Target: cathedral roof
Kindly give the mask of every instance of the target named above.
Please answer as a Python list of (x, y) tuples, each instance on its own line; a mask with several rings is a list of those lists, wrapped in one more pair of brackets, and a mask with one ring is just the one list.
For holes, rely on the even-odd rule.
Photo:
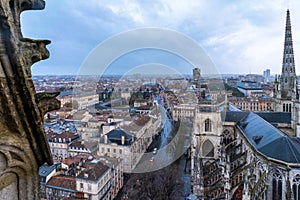
[(250, 113), (246, 111), (230, 111), (228, 112), (222, 112), (221, 115), (223, 120), (227, 122), (237, 122), (239, 121), (245, 117)]
[[(265, 120), (273, 125), (275, 125), (279, 123), (283, 123), (290, 124), (291, 122), (291, 113), (287, 112), (257, 112), (254, 114), (256, 114)], [(237, 122), (241, 120), (246, 117), (249, 113), (249, 111), (231, 111), (227, 112), (223, 112), (222, 115), (222, 119), (227, 122)]]
[(263, 118), (264, 119), (268, 122), (272, 124), (283, 123), (285, 123), (290, 124), (291, 122), (291, 113), (289, 112), (257, 112), (256, 114)]
[(263, 154), (268, 157), (281, 161), (289, 163), (300, 163), (300, 140), (295, 138), (290, 137), (286, 135), (272, 125), (266, 121), (261, 117), (254, 113), (251, 112), (238, 122), (238, 126), (246, 137), (248, 141), (255, 149)]

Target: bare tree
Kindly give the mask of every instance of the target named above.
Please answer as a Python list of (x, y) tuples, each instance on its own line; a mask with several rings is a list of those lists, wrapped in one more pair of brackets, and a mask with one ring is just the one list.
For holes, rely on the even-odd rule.
[(177, 166), (173, 165), (157, 171), (153, 172), (146, 173), (140, 174), (133, 174), (130, 179), (126, 186), (125, 190), (127, 194), (129, 199), (152, 200), (170, 200), (183, 199), (184, 195), (184, 184), (180, 177), (182, 177), (182, 173)]

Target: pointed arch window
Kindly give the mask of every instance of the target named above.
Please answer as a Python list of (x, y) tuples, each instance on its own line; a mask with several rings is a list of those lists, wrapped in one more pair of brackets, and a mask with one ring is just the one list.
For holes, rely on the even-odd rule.
[(225, 147), (226, 146), (231, 143), (234, 139), (234, 137), (230, 132), (230, 131), (226, 129), (223, 131), (222, 138), (222, 143)]
[(202, 150), (202, 155), (205, 157), (214, 157), (214, 147), (213, 143), (209, 140), (207, 140), (203, 143)]
[(300, 199), (300, 176), (298, 173), (293, 179), (293, 183), (292, 185), (294, 197), (294, 199)]
[(211, 132), (212, 130), (212, 124), (210, 119), (206, 119), (205, 122), (204, 126), (205, 128), (205, 132)]
[(283, 192), (282, 187), (283, 187), (282, 182), (282, 176), (280, 172), (278, 171), (277, 171), (273, 174), (272, 187), (272, 194), (273, 200), (281, 200), (282, 198), (282, 190)]

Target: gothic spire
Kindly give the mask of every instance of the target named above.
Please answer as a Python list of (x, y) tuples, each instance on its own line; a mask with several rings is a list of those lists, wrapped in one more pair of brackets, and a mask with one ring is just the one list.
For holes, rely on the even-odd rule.
[(296, 76), (295, 69), (294, 54), (293, 49), (292, 32), (291, 27), (290, 12), (288, 9), (287, 12), (286, 20), (285, 35), (284, 47), (283, 58), (282, 68), (281, 83), (281, 97), (283, 98), (290, 99), (292, 96), (292, 92), (295, 88), (296, 87), (295, 82)]

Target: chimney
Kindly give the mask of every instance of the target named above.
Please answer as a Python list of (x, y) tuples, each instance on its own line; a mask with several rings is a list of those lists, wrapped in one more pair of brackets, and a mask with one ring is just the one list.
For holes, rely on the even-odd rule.
[(84, 173), (84, 178), (88, 178), (89, 177), (87, 173)]
[(125, 136), (121, 136), (121, 144), (124, 145), (125, 143)]
[(108, 139), (106, 134), (105, 136), (104, 134), (104, 143), (107, 144), (107, 139)]

